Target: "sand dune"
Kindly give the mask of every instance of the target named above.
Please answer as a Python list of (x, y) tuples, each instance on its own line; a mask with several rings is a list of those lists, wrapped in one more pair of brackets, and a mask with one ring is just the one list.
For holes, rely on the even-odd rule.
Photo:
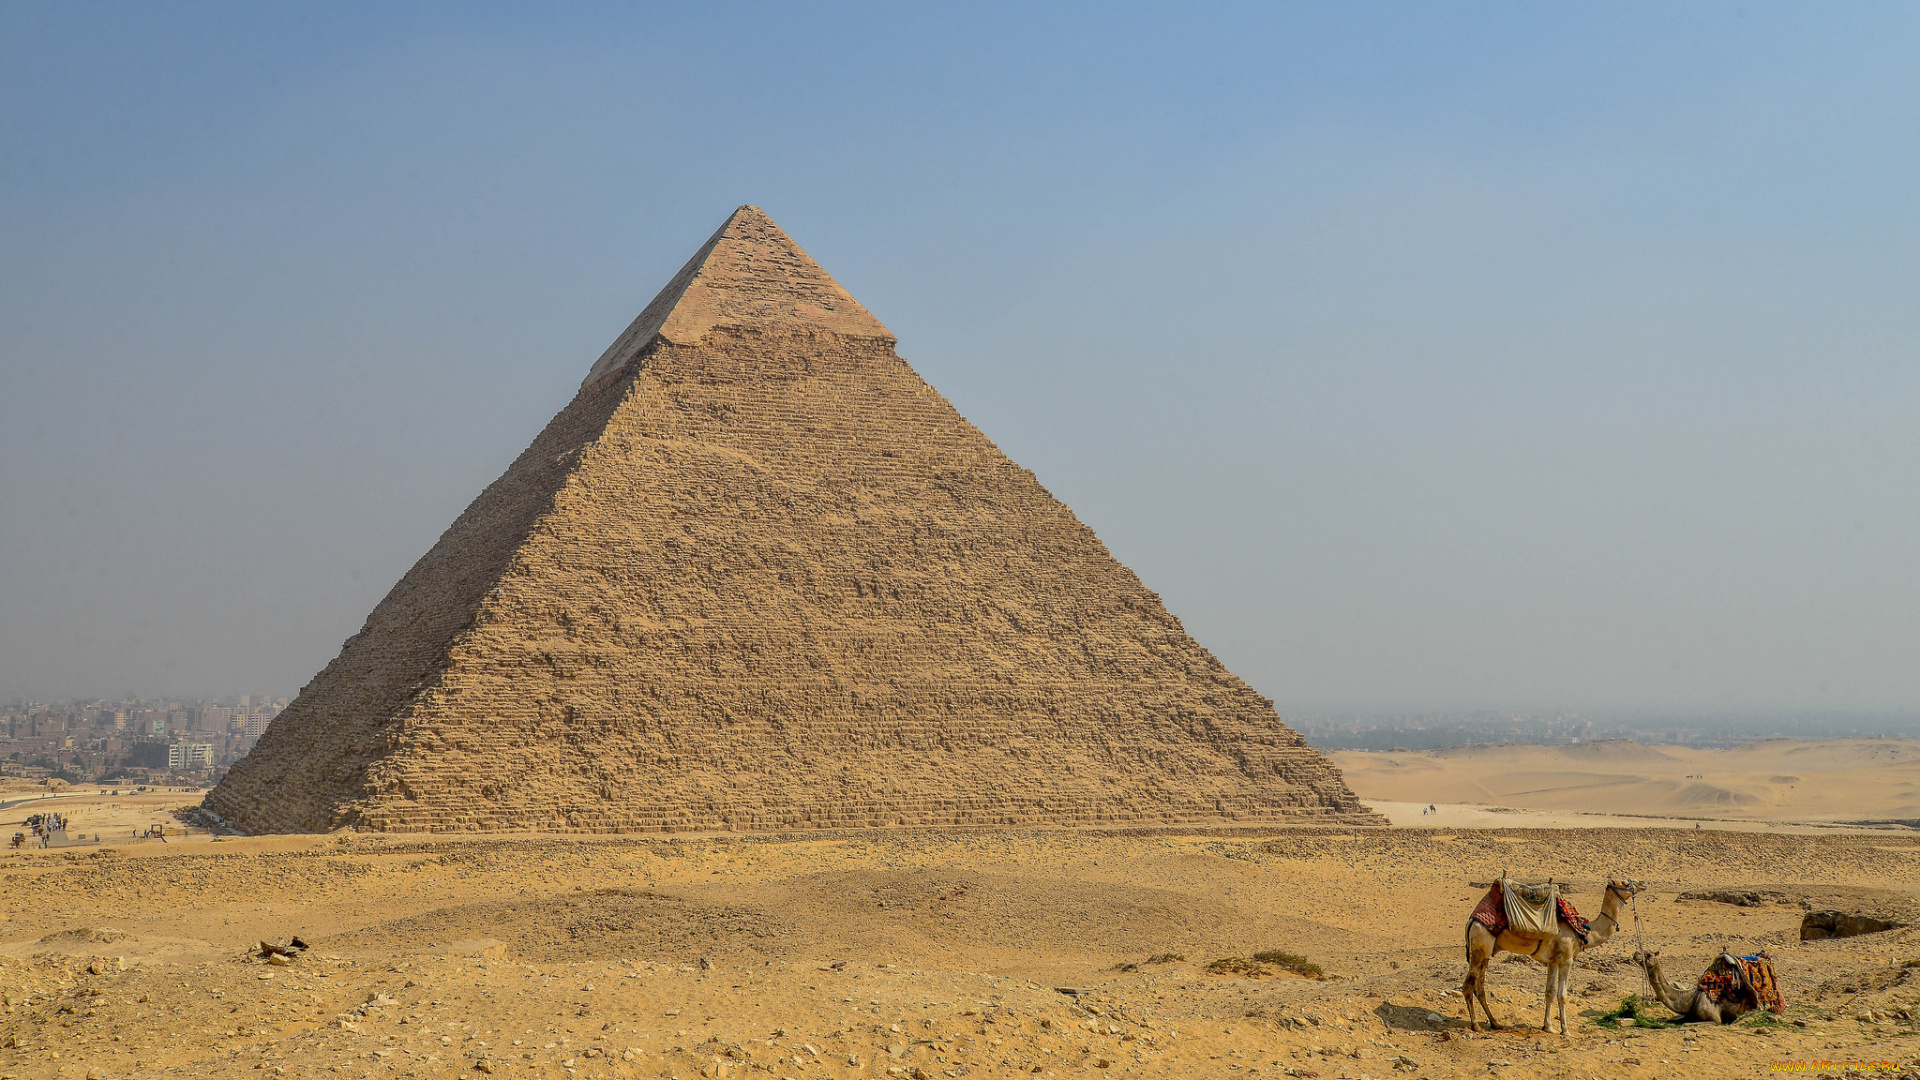
[(1698, 817), (1734, 820), (1827, 822), (1920, 819), (1920, 741), (1900, 739), (1853, 739), (1816, 742), (1773, 740), (1730, 749), (1710, 750), (1609, 741), (1552, 746), (1510, 744), (1454, 748), (1428, 752), (1335, 752), (1334, 757), (1362, 799), (1499, 806), (1580, 813)]

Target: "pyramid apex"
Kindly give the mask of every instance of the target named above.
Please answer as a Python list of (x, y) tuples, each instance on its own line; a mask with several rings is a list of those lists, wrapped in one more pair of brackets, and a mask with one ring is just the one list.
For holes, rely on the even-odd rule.
[(680, 345), (694, 345), (716, 326), (770, 330), (804, 328), (893, 342), (896, 338), (755, 204), (739, 206), (595, 363), (582, 385), (594, 386), (619, 376), (656, 337)]

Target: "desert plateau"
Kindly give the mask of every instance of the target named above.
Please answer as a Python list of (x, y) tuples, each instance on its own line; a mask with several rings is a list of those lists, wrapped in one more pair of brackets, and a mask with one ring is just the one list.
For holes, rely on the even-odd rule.
[[(180, 836), (178, 820), (202, 792), (77, 793), (12, 805), (5, 820), (60, 806), (75, 846), (10, 850), (0, 862), (6, 920), (0, 924), (0, 1076), (31, 1080), (134, 1076), (461, 1077), (915, 1077), (1006, 1076), (1603, 1077), (1913, 1074), (1920, 958), (1909, 929), (1920, 884), (1920, 836), (1908, 829), (1670, 819), (1617, 828), (1266, 827), (1195, 829), (910, 829), (600, 837), (513, 834)], [(1468, 1031), (1460, 997), (1463, 927), (1487, 880), (1502, 873), (1564, 882), (1584, 915), (1596, 915), (1605, 877), (1633, 877), (1646, 885), (1615, 937), (1575, 966), (1567, 1036), (1540, 1030), (1543, 970), (1530, 961), (1500, 956), (1489, 974), (1502, 1031)], [(1722, 949), (1772, 954), (1786, 995), (1786, 1012), (1729, 1026), (1607, 1027), (1598, 1020), (1644, 986), (1632, 962), (1636, 930), (1673, 980), (1689, 984)], [(1411, 799), (1504, 782), (1467, 764), (1563, 754), (1516, 749), (1434, 755), (1446, 787), (1400, 786)], [(1892, 744), (1800, 744), (1800, 761), (1872, 773)], [(1801, 941), (1803, 919), (1828, 910), (1873, 915), (1894, 928), (1846, 938)], [(1571, 818), (1625, 809), (1568, 792), (1545, 803)], [(1826, 817), (1887, 815), (1898, 802), (1808, 804)], [(1745, 750), (1762, 773), (1794, 745)], [(276, 959), (260, 951), (297, 937), (310, 947)], [(134, 836), (156, 823), (172, 827), (165, 841)], [(1363, 798), (1375, 781), (1348, 765)]]
[(1495, 808), (1501, 813), (1530, 812), (1529, 817), (1573, 814), (1703, 821), (1716, 827), (1920, 821), (1920, 740), (1897, 738), (1814, 740), (1771, 739), (1720, 749), (1611, 740), (1553, 745), (1506, 744), (1462, 746), (1427, 752), (1334, 752), (1332, 756), (1353, 788), (1376, 808), (1400, 820), (1419, 820), (1422, 806), (1448, 804), (1463, 812)]

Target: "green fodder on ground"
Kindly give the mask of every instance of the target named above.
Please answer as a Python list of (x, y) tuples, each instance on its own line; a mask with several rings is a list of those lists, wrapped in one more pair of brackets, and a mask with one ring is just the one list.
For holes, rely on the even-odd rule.
[(1664, 1006), (1637, 995), (1627, 995), (1617, 1008), (1592, 1017), (1596, 1024), (1610, 1030), (1618, 1030), (1622, 1025), (1622, 1021), (1630, 1021), (1629, 1026), (1644, 1028), (1672, 1028), (1680, 1025)]

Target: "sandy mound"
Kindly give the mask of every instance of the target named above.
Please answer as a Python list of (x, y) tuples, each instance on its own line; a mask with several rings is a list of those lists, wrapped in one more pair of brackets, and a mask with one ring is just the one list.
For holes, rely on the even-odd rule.
[(854, 957), (877, 963), (930, 963), (961, 950), (1011, 965), (1036, 952), (1105, 965), (1239, 935), (1255, 942), (1345, 935), (1303, 919), (1251, 911), (1171, 890), (964, 871), (875, 870), (809, 875), (783, 882), (670, 892), (609, 888), (557, 898), (498, 901), (443, 908), (324, 939), (321, 948), (346, 955), (445, 952), (452, 944), (488, 936), (502, 940), (513, 959), (575, 961), (604, 956), (675, 965), (712, 961), (739, 963)]
[(316, 946), (330, 952), (397, 954), (470, 950), (455, 946), (489, 937), (506, 942), (506, 954), (515, 959), (565, 962), (612, 955), (680, 964), (719, 954), (735, 960), (785, 954), (796, 934), (792, 926), (754, 908), (688, 902), (685, 898), (644, 891), (610, 889), (553, 899), (491, 902), (444, 908), (319, 941)]
[(122, 942), (129, 940), (133, 935), (116, 929), (101, 927), (97, 928), (89, 927), (61, 931), (46, 935), (38, 940), (38, 944), (56, 946), (84, 946)]

